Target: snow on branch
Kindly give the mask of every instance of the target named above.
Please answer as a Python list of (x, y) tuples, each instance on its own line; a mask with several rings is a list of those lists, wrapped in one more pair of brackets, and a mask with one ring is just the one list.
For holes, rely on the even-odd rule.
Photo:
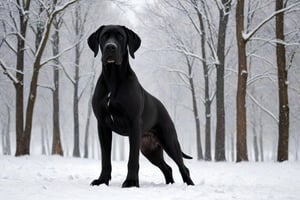
[(247, 94), (254, 103), (259, 107), (267, 114), (278, 124), (279, 121), (277, 117), (270, 111), (266, 108), (260, 103), (259, 103), (248, 91)]
[(261, 38), (253, 37), (253, 40), (258, 40), (266, 42), (271, 44), (275, 46), (276, 44), (280, 44), (286, 46), (300, 46), (300, 42), (288, 42), (278, 39), (265, 39)]
[(76, 81), (74, 79), (66, 70), (64, 65), (61, 63), (60, 62), (60, 66), (62, 67), (64, 73), (71, 82), (73, 84), (75, 84)]
[(177, 52), (185, 54), (184, 55), (192, 57), (197, 59), (201, 61), (205, 61), (203, 58), (196, 54), (183, 49), (177, 48), (174, 50)]
[(86, 83), (84, 87), (78, 97), (78, 100), (80, 100), (83, 95), (83, 94), (86, 90), (89, 85), (90, 85), (91, 79), (89, 79)]
[(190, 86), (185, 84), (186, 83), (172, 83), (168, 84), (171, 86), (181, 87), (186, 89), (190, 91), (191, 91), (191, 87)]
[(48, 58), (41, 62), (41, 67), (45, 65), (51, 61), (56, 59), (60, 57), (65, 53), (71, 50), (77, 45), (82, 42), (85, 38), (86, 37), (83, 37), (75, 43), (69, 47), (65, 49), (58, 54), (54, 56)]
[[(46, 22), (44, 32), (39, 46), (36, 52), (36, 61), (40, 59), (42, 56), (44, 50), (46, 46), (47, 41), (49, 36), (52, 22), (54, 18), (57, 14), (65, 9), (69, 6), (77, 2), (79, 0), (71, 0), (61, 6), (59, 6), (55, 7), (53, 11), (50, 14)], [(38, 66), (41, 67), (42, 65)]]
[(190, 77), (188, 74), (181, 70), (177, 69), (166, 68), (168, 69), (166, 69), (168, 72), (180, 74), (188, 79), (191, 79), (191, 75)]
[(257, 81), (261, 80), (262, 79), (268, 79), (272, 81), (273, 82), (272, 76), (275, 76), (275, 74), (271, 73), (267, 71), (262, 74), (259, 74), (255, 76), (247, 81), (247, 86), (248, 86), (256, 82)]
[(43, 88), (48, 89), (52, 91), (54, 91), (55, 87), (56, 86), (51, 85), (47, 85), (38, 83), (37, 86)]
[[(181, 70), (177, 69), (173, 69), (169, 67), (163, 66), (159, 66), (159, 68), (160, 68), (167, 71), (167, 72), (176, 73), (184, 84), (189, 87), (187, 88), (191, 90), (189, 81), (187, 81), (189, 80), (191, 79), (191, 76), (185, 72)], [(185, 80), (187, 79), (189, 79), (187, 80)]]
[(295, 3), (285, 8), (278, 10), (275, 12), (274, 12), (269, 16), (265, 19), (259, 24), (251, 31), (247, 33), (243, 32), (242, 35), (243, 39), (246, 41), (248, 41), (260, 28), (268, 22), (275, 16), (279, 14), (287, 11), (292, 9), (297, 6), (300, 5), (300, 2), (296, 2), (298, 3)]
[(1, 58), (0, 60), (0, 64), (1, 66), (4, 71), (3, 73), (8, 76), (8, 77), (14, 84), (18, 84), (21, 82), (8, 70), (11, 68), (7, 67), (7, 66), (3, 60)]
[(212, 102), (216, 96), (216, 90), (214, 91), (213, 92), (209, 98), (209, 101)]
[(57, 6), (53, 12), (52, 15), (54, 15), (54, 16), (65, 9), (69, 6), (77, 2), (79, 0), (72, 0), (60, 6)]
[(181, 0), (177, 0), (178, 3), (181, 7), (189, 19), (193, 26), (197, 32), (198, 34), (202, 35), (202, 32), (196, 24), (197, 24), (192, 17), (191, 14), (180, 1)]
[(44, 9), (47, 13), (49, 16), (49, 12), (48, 12), (50, 7), (49, 3), (48, 6), (44, 1), (40, 0), (38, 0), (41, 6), (43, 6)]
[(266, 57), (253, 53), (251, 54), (246, 55), (249, 57), (254, 57), (262, 60), (267, 63), (272, 67), (275, 68), (274, 63), (273, 62), (268, 60)]

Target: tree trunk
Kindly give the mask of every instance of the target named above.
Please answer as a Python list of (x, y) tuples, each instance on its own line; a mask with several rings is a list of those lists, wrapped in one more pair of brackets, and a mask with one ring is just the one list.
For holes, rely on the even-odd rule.
[(295, 145), (295, 161), (298, 161), (299, 159), (298, 151), (299, 137), (298, 135), (295, 135), (294, 145), (295, 143), (294, 147)]
[(211, 161), (211, 102), (209, 94), (209, 71), (208, 66), (206, 62), (206, 47), (205, 49), (206, 43), (206, 34), (204, 26), (203, 19), (201, 12), (200, 13), (198, 9), (196, 9), (198, 17), (200, 27), (201, 35), (201, 52), (203, 60), (202, 61), (203, 70), (203, 74), (205, 82), (205, 101), (204, 106), (205, 104), (205, 160), (210, 161)]
[(11, 155), (11, 150), (10, 133), (10, 125), (11, 121), (10, 108), (6, 103), (5, 106), (7, 110), (7, 118), (6, 125), (5, 123), (1, 129), (1, 133), (2, 145), (3, 155)]
[(42, 153), (41, 151), (42, 155), (47, 155), (46, 147), (45, 140), (45, 133), (44, 128), (45, 127), (41, 126), (41, 143)]
[(89, 135), (90, 135), (89, 131), (90, 121), (91, 115), (90, 106), (88, 109), (88, 113), (86, 125), (85, 132), (84, 147), (84, 156), (82, 157), (87, 158), (89, 157), (89, 149), (88, 151), (89, 143)]
[[(79, 104), (79, 68), (81, 53), (81, 48), (79, 42), (75, 47), (75, 76), (73, 85), (74, 85), (73, 107), (74, 127), (74, 141), (73, 156), (76, 157), (80, 157), (80, 149), (79, 140), (80, 136), (79, 129), (79, 112), (78, 108)], [(74, 30), (76, 38), (80, 39), (83, 35), (83, 23), (84, 23), (81, 16), (81, 9), (80, 4), (77, 4), (75, 10), (75, 15)]]
[[(21, 5), (20, 1), (18, 0), (17, 0), (17, 4), (19, 9), (20, 31), (20, 35), (23, 37), (18, 37), (17, 40), (17, 58), (16, 69), (17, 69), (16, 76), (17, 80), (18, 78), (19, 83), (15, 84), (16, 94), (15, 99), (16, 97), (16, 125), (16, 151), (15, 155), (18, 156), (27, 154), (26, 153), (25, 141), (24, 128), (24, 77), (23, 73), (24, 69), (24, 64), (25, 42), (22, 38), (26, 38), (27, 27), (28, 21), (28, 16), (24, 16), (23, 13), (29, 9), (31, 0), (26, 0), (25, 5)], [(24, 7), (24, 11), (20, 10)]]
[(25, 137), (24, 143), (25, 145), (24, 153), (26, 154), (30, 154), (30, 149), (31, 133), (32, 129), (33, 115), (36, 97), (37, 95), (37, 86), (39, 74), (39, 70), (40, 66), (39, 67), (39, 62), (37, 62), (34, 64), (34, 68), (30, 86), (30, 90), (28, 98), (26, 113), (26, 121), (24, 133)]
[(88, 151), (89, 143), (89, 135), (90, 135), (89, 131), (90, 121), (91, 115), (90, 106), (88, 109), (88, 113), (86, 125), (85, 132), (84, 147), (84, 158), (88, 158), (89, 156), (89, 149)]
[[(79, 70), (79, 56), (76, 52), (75, 57), (76, 61), (75, 62), (75, 79), (74, 88), (73, 105), (73, 109), (74, 127), (74, 143), (73, 156), (76, 157), (80, 157), (79, 137), (79, 122), (78, 101), (78, 88)], [(75, 51), (78, 52), (78, 50)], [(77, 47), (76, 48), (77, 50)]]
[(1, 132), (1, 138), (2, 152), (4, 156), (5, 154), (5, 129), (3, 126), (0, 130)]
[[(52, 154), (54, 154), (63, 155), (63, 151), (60, 138), (61, 134), (60, 129), (60, 118), (59, 97), (59, 70), (58, 66), (59, 64), (59, 60), (57, 57), (55, 60), (54, 58), (53, 75), (54, 86), (53, 95), (53, 131), (52, 150)], [(59, 42), (60, 44), (59, 37), (60, 19), (59, 17), (55, 17), (53, 24), (54, 28), (55, 28), (54, 32), (52, 36), (52, 48), (53, 56), (55, 56), (59, 54)]]
[(244, 30), (244, 0), (237, 0), (236, 15), (236, 31), (238, 51), (238, 81), (236, 101), (237, 106), (236, 113), (237, 111), (236, 117), (236, 121), (237, 143), (236, 141), (237, 149), (237, 162), (244, 161), (248, 161), (247, 144), (247, 137), (246, 114), (246, 97), (247, 75), (248, 75), (247, 68), (246, 46), (246, 42), (243, 38), (242, 34)]
[(236, 135), (232, 132), (230, 136), (231, 150), (231, 157), (233, 162), (235, 159), (235, 151), (234, 153), (235, 149), (234, 146), (235, 148), (234, 138), (235, 140), (234, 135)]
[(188, 57), (186, 57), (187, 64), (188, 68), (189, 78), (190, 76), (189, 81), (192, 94), (192, 101), (194, 118), (195, 122), (196, 130), (196, 135), (197, 155), (197, 159), (199, 160), (203, 160), (203, 154), (201, 142), (200, 125), (200, 118), (198, 112), (197, 102), (195, 90), (194, 84), (192, 76), (192, 66), (190, 62)]
[(226, 32), (228, 21), (229, 12), (231, 8), (231, 0), (222, 0), (222, 3), (225, 9), (219, 9), (219, 24), (218, 37), (217, 54), (219, 63), (216, 66), (217, 73), (216, 82), (216, 113), (217, 117), (216, 124), (216, 130), (215, 151), (215, 161), (226, 161), (225, 152), (225, 117), (224, 94), (224, 80), (225, 58), (225, 50)]
[(75, 47), (75, 78), (74, 89), (73, 104), (73, 108), (74, 126), (74, 143), (73, 156), (76, 157), (80, 157), (79, 136), (80, 138), (79, 131), (79, 113), (78, 109), (79, 97), (78, 93), (79, 77), (79, 70), (80, 52), (80, 47), (78, 43)]
[(260, 121), (260, 127), (259, 131), (260, 129), (259, 140), (260, 154), (261, 162), (265, 161), (264, 160), (264, 156), (263, 141), (263, 128), (261, 120)]
[(252, 128), (253, 132), (253, 142), (254, 158), (255, 162), (258, 162), (259, 160), (258, 156), (259, 157), (258, 142), (257, 130), (256, 123), (256, 119), (252, 120), (254, 121), (253, 130)]
[[(286, 67), (286, 53), (284, 44), (278, 43), (277, 42), (276, 47), (278, 75), (279, 99), (279, 126), (278, 128), (279, 132), (278, 145), (278, 149), (277, 160), (281, 162), (282, 161), (288, 160), (289, 132), (289, 115), (288, 94), (288, 90), (287, 77), (288, 73)], [(276, 15), (276, 38), (280, 41), (284, 41), (284, 13), (282, 12)], [(283, 0), (276, 0), (276, 11), (280, 10), (284, 8), (284, 4)]]
[(5, 132), (5, 141), (6, 147), (5, 145), (6, 152), (5, 150), (5, 155), (11, 155), (11, 148), (10, 133), (10, 125), (11, 121), (10, 108), (7, 104), (6, 106), (7, 110), (7, 124)]
[[(95, 75), (93, 75), (91, 81), (90, 94), (88, 106), (87, 120), (86, 123), (85, 132), (84, 149), (84, 158), (88, 158), (89, 157), (89, 153), (88, 148), (89, 144), (90, 130), (89, 131), (90, 125), (90, 121), (92, 113), (92, 102), (94, 87), (94, 83)], [(94, 62), (92, 65), (92, 66), (94, 70)], [(93, 152), (93, 149), (92, 150)]]
[[(255, 104), (253, 103), (251, 104), (251, 108), (250, 110), (252, 111), (251, 114), (252, 127), (253, 144), (254, 160), (256, 162), (260, 161), (259, 160), (259, 156), (258, 139), (259, 141), (258, 135), (259, 125), (258, 127), (258, 122), (262, 120), (261, 118), (261, 114), (263, 114), (257, 109)], [(250, 88), (250, 92), (254, 95), (256, 95), (255, 89), (257, 89), (254, 87), (252, 88)], [(252, 60), (250, 57), (249, 62), (249, 71), (251, 71), (250, 69), (252, 66)], [(251, 78), (251, 74), (249, 74), (250, 79)]]
[(90, 122), (92, 111), (92, 101), (94, 86), (94, 75), (91, 82), (90, 98), (89, 99), (88, 108), (87, 119), (85, 131), (84, 149), (84, 158), (88, 158), (89, 156), (88, 148), (89, 144), (89, 140), (90, 132), (89, 130), (90, 126)]

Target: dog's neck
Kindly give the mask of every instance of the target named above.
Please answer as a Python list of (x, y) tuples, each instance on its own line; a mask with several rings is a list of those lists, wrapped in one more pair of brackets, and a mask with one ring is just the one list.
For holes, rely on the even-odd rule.
[(118, 85), (121, 84), (122, 84), (122, 82), (126, 80), (131, 76), (133, 72), (130, 66), (129, 61), (128, 54), (126, 54), (120, 66), (114, 63), (108, 64), (103, 64), (102, 67), (104, 78), (104, 80), (108, 90), (111, 94), (111, 96), (114, 96), (117, 91)]

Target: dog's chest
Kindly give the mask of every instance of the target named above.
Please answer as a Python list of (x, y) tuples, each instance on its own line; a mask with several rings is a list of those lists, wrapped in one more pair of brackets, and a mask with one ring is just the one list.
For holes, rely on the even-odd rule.
[(105, 115), (104, 117), (106, 125), (110, 126), (114, 131), (120, 134), (126, 134), (123, 132), (127, 132), (129, 128), (129, 121), (126, 112), (125, 105), (121, 104), (123, 103), (115, 99), (119, 99), (117, 98), (113, 98), (111, 95), (111, 93), (108, 93), (106, 99), (104, 107), (105, 107)]
[(111, 120), (114, 121), (114, 118), (111, 112), (110, 113), (111, 105), (111, 97), (110, 99), (111, 93), (108, 93), (106, 102), (105, 103), (105, 108), (108, 113)]

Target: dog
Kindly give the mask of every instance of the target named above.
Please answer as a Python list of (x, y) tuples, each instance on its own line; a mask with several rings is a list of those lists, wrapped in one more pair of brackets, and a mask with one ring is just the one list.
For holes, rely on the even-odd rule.
[(128, 171), (126, 179), (123, 183), (121, 187), (139, 187), (139, 179), (138, 175), (139, 167), (139, 150), (153, 164), (161, 170), (165, 178), (166, 184), (174, 183), (171, 167), (164, 161), (163, 154), (163, 149), (173, 159), (178, 166), (184, 182), (188, 185), (193, 185), (188, 168), (184, 165), (183, 158), (191, 159), (191, 157), (184, 154), (181, 150), (174, 125), (167, 111), (161, 102), (146, 91), (140, 84), (136, 75), (129, 64), (129, 53), (132, 58), (136, 58), (134, 54), (139, 48), (141, 44), (141, 39), (137, 34), (125, 26), (115, 25), (103, 25), (96, 31), (89, 36), (88, 41), (89, 48), (94, 52), (94, 57), (96, 57), (100, 48), (102, 55), (102, 71), (96, 85), (92, 101), (93, 111), (97, 119), (99, 140), (100, 140), (102, 160), (102, 170), (98, 179), (92, 181), (91, 185), (109, 184), (111, 177), (111, 155), (112, 131), (124, 136), (129, 136), (130, 150), (128, 164)]

